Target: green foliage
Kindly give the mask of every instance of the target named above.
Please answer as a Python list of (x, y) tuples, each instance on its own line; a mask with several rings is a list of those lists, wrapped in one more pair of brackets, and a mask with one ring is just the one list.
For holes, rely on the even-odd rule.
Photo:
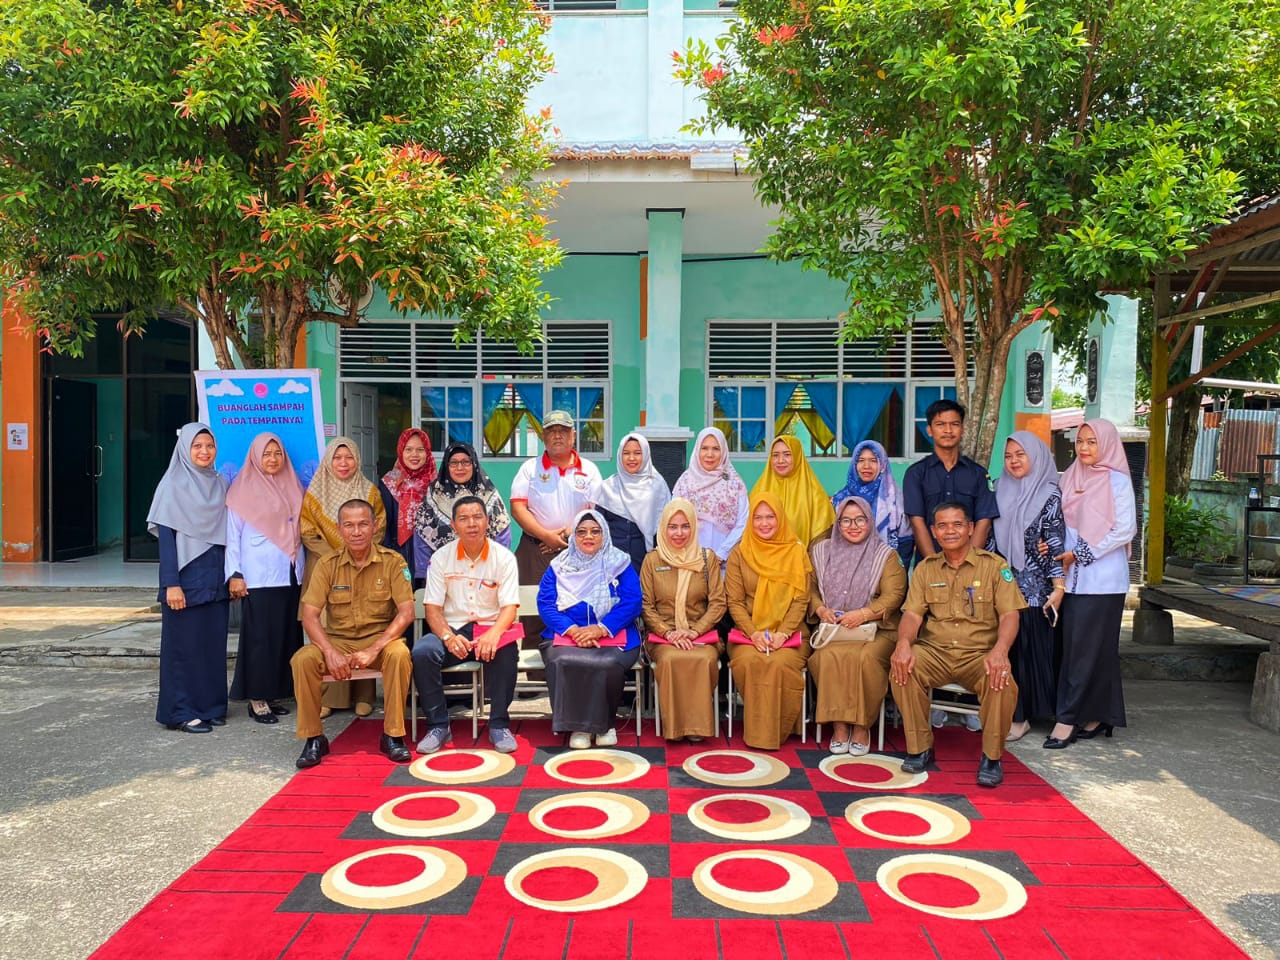
[(1228, 516), (1220, 508), (1202, 509), (1195, 507), (1189, 498), (1165, 495), (1165, 532), (1166, 550), (1169, 555), (1193, 559), (1204, 562), (1221, 562), (1229, 557), (1234, 546), (1235, 538), (1226, 528), (1229, 522)]
[(1010, 341), (1035, 319), (1079, 323), (1101, 308), (1099, 289), (1126, 289), (1144, 282), (1151, 269), (1200, 244), (1208, 228), (1223, 221), (1242, 194), (1239, 156), (1276, 155), (1277, 0), (1121, 0), (1105, 3), (1062, 0), (741, 0), (738, 19), (715, 47), (696, 41), (675, 55), (677, 76), (703, 92), (707, 113), (691, 129), (734, 128), (744, 135), (761, 199), (782, 208), (767, 252), (823, 270), (847, 283), (846, 337), (869, 336), (940, 311), (946, 345), (960, 370), (972, 358), (975, 382), (959, 376), (956, 392), (971, 409), (965, 449), (984, 463), (994, 439)]
[[(542, 38), (547, 24), (519, 4), (470, 0), (0, 0), (0, 266), (12, 279), (9, 295), (53, 349), (77, 352), (94, 331), (94, 313), (120, 313), (124, 330), (140, 330), (157, 310), (175, 305), (206, 322), (223, 367), (233, 362), (228, 340), (244, 363), (289, 364), (297, 332), (306, 321), (357, 322), (357, 295), (368, 280), (383, 288), (395, 309), (440, 313), (458, 319), (458, 336), (487, 335), (532, 346), (547, 298), (538, 278), (560, 258), (541, 211), (554, 197), (554, 186), (534, 176), (547, 165), (548, 116), (526, 116), (526, 94), (551, 66)], [(330, 283), (344, 292), (333, 302), (326, 291)]]
[(1052, 388), (1051, 405), (1053, 410), (1079, 408), (1085, 406), (1085, 397), (1082, 393), (1068, 391), (1057, 385)]

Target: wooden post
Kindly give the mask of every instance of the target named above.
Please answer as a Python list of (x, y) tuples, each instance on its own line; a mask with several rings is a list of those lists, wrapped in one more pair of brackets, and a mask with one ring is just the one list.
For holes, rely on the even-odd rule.
[(1149, 474), (1146, 580), (1148, 584), (1160, 584), (1163, 580), (1164, 564), (1166, 472), (1167, 450), (1167, 399), (1165, 395), (1168, 387), (1169, 347), (1159, 322), (1170, 315), (1171, 303), (1169, 274), (1159, 274), (1155, 279), (1154, 321), (1152, 330), (1151, 395), (1152, 400), (1149, 409)]

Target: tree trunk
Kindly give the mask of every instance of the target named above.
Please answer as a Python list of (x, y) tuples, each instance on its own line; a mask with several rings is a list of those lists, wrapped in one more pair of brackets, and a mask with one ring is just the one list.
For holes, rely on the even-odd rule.
[(1185, 497), (1189, 494), (1192, 466), (1199, 427), (1199, 413), (1203, 391), (1193, 388), (1189, 388), (1174, 396), (1170, 411), (1167, 439), (1166, 480), (1168, 496)]

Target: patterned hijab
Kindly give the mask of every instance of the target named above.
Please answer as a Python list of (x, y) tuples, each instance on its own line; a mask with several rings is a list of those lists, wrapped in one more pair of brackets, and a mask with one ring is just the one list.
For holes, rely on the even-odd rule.
[(788, 521), (796, 535), (806, 546), (829, 529), (834, 521), (834, 512), (830, 500), (804, 454), (800, 440), (794, 436), (784, 435), (776, 438), (770, 446), (770, 451), (780, 443), (785, 445), (791, 453), (793, 465), (791, 471), (784, 477), (775, 472), (771, 461), (753, 487), (752, 495), (768, 491), (774, 493), (781, 499)]
[[(818, 577), (819, 592), (826, 607), (847, 612), (867, 606), (878, 586), (886, 562), (894, 555), (894, 551), (878, 534), (876, 528), (869, 529), (865, 538), (859, 543), (849, 542), (837, 526), (830, 539), (814, 545), (815, 556), (823, 559)], [(869, 524), (874, 522), (871, 504), (862, 497), (850, 496), (841, 502), (836, 512), (837, 519), (855, 510), (867, 519)]]
[[(733, 529), (737, 521), (740, 503), (748, 497), (745, 485), (729, 460), (728, 443), (722, 431), (714, 427), (708, 427), (700, 432), (696, 438), (688, 468), (677, 480), (673, 492), (676, 497), (686, 498), (693, 503), (700, 521), (711, 524), (724, 533)], [(714, 471), (707, 471), (701, 465), (699, 453), (703, 440), (713, 436), (721, 450), (721, 462)]]
[[(877, 537), (891, 544), (902, 528), (903, 514), (886, 451), (880, 443), (872, 440), (865, 440), (856, 445), (853, 452), (845, 486), (831, 497), (831, 503), (837, 507), (851, 497), (858, 497), (868, 502), (871, 506)], [(878, 461), (879, 471), (875, 479), (864, 483), (857, 471), (858, 458), (864, 450), (871, 450)]]
[[(645, 538), (646, 550), (652, 550), (663, 509), (671, 498), (671, 492), (665, 480), (652, 465), (649, 441), (639, 433), (631, 432), (624, 436), (618, 447), (616, 460), (617, 472), (602, 483), (595, 505), (635, 523)], [(642, 452), (642, 462), (636, 473), (627, 473), (622, 463), (623, 448), (630, 441), (638, 442)]]
[(153, 536), (158, 535), (158, 527), (164, 526), (175, 530), (179, 570), (215, 545), (226, 545), (226, 480), (212, 467), (198, 467), (191, 458), (191, 446), (200, 433), (213, 434), (205, 423), (193, 422), (180, 428), (169, 466), (157, 486), (147, 518), (147, 529)]
[[(1077, 457), (1063, 474), (1060, 483), (1063, 495), (1063, 510), (1067, 525), (1078, 532), (1079, 536), (1092, 546), (1101, 542), (1115, 525), (1116, 518), (1114, 497), (1110, 485), (1112, 471), (1118, 472), (1129, 478), (1130, 472), (1117, 429), (1110, 421), (1099, 418), (1085, 423), (1097, 437), (1098, 455), (1095, 464), (1086, 466)], [(1131, 546), (1126, 544), (1126, 551), (1131, 554)]]
[[(362, 474), (359, 448), (355, 442), (347, 437), (337, 437), (328, 444), (322, 457), (320, 465), (312, 479), (306, 494), (317, 502), (323, 515), (336, 525), (338, 511), (342, 504), (352, 499), (372, 500), (370, 496), (375, 486)], [(333, 471), (333, 459), (339, 447), (346, 447), (355, 458), (355, 470), (347, 480), (340, 480)]]
[[(292, 560), (296, 558), (300, 545), (299, 518), (304, 492), (282, 442), (274, 433), (260, 433), (252, 442), (243, 466), (232, 483), (226, 497), (227, 507), (256, 529)], [(264, 451), (271, 442), (278, 443), (283, 457), (283, 466), (274, 476), (266, 473), (262, 465)]]
[(792, 532), (781, 498), (771, 491), (753, 493), (749, 503), (750, 517), (754, 517), (755, 510), (761, 504), (768, 505), (778, 518), (778, 526), (772, 538), (765, 540), (756, 535), (753, 521), (749, 519), (738, 549), (747, 565), (760, 577), (753, 601), (752, 619), (758, 629), (775, 630), (781, 626), (796, 596), (808, 593), (812, 565), (805, 547)]
[[(656, 536), (656, 553), (663, 564), (677, 571), (677, 583), (674, 601), (674, 615), (677, 628), (683, 630), (689, 627), (687, 604), (688, 589), (695, 572), (702, 573), (706, 562), (704, 551), (698, 542), (696, 509), (690, 500), (675, 497), (664, 508), (659, 519)], [(667, 534), (667, 525), (676, 514), (682, 514), (689, 522), (691, 535), (684, 547), (677, 549), (670, 541)]]
[[(404, 545), (414, 531), (415, 520), (429, 484), (436, 478), (437, 470), (429, 437), (422, 429), (410, 428), (402, 432), (398, 441), (396, 464), (382, 478), (384, 484), (398, 504), (397, 528), (397, 544)], [(403, 456), (406, 445), (414, 436), (421, 440), (426, 452), (426, 460), (418, 470), (412, 470), (405, 464)]]
[[(457, 537), (451, 526), (453, 504), (463, 496), (476, 496), (484, 501), (488, 520), (488, 537), (496, 538), (509, 529), (511, 521), (506, 505), (496, 487), (481, 466), (475, 449), (469, 443), (453, 442), (446, 447), (441, 457), (439, 474), (429, 486), (415, 517), (415, 531), (434, 552)], [(471, 479), (459, 485), (452, 480), (448, 466), (452, 459), (460, 453), (470, 458), (472, 469)]]
[(1019, 480), (1005, 471), (995, 481), (995, 493), (1000, 515), (993, 521), (997, 547), (1015, 571), (1023, 571), (1026, 563), (1025, 546), (1026, 532), (1037, 520), (1045, 504), (1059, 489), (1058, 474), (1051, 451), (1039, 437), (1029, 431), (1015, 431), (1007, 441), (1020, 445), (1026, 452), (1029, 462), (1029, 473)]
[[(557, 576), (557, 609), (566, 610), (581, 602), (588, 603), (597, 619), (607, 614), (615, 604), (617, 598), (610, 590), (611, 585), (616, 587), (620, 574), (632, 564), (628, 554), (613, 546), (608, 526), (601, 514), (592, 508), (577, 513), (571, 526), (572, 533), (568, 548), (556, 556), (550, 563)], [(602, 543), (597, 552), (589, 556), (582, 552), (576, 542), (576, 528), (587, 518), (594, 519), (602, 529)]]

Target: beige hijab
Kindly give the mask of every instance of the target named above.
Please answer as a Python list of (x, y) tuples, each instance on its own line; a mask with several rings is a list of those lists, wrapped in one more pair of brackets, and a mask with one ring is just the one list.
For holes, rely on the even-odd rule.
[[(676, 628), (682, 630), (690, 629), (687, 613), (687, 595), (694, 572), (701, 572), (705, 565), (705, 557), (697, 535), (697, 510), (689, 499), (678, 497), (668, 502), (661, 513), (656, 530), (656, 552), (662, 562), (677, 571), (677, 583), (674, 605)], [(690, 523), (691, 537), (684, 547), (677, 549), (671, 543), (666, 533), (668, 522), (677, 513), (682, 513)]]

